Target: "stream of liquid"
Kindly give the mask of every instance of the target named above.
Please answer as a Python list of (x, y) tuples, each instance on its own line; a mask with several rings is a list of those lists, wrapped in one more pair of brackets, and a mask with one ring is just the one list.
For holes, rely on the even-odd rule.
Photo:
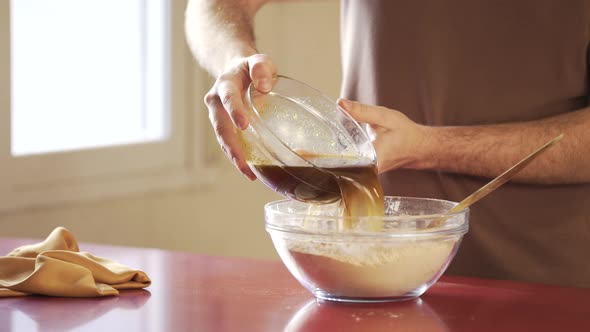
[[(303, 166), (253, 165), (254, 171), (259, 179), (278, 193), (296, 200), (316, 204), (325, 204), (340, 201), (343, 212), (343, 216), (352, 218), (344, 218), (341, 228), (346, 230), (352, 228), (357, 217), (383, 216), (384, 210), (384, 197), (382, 188), (379, 181), (376, 165), (351, 159), (317, 157), (311, 158), (308, 155), (307, 160), (316, 165), (325, 165), (320, 168)], [(379, 228), (378, 224), (371, 228)]]

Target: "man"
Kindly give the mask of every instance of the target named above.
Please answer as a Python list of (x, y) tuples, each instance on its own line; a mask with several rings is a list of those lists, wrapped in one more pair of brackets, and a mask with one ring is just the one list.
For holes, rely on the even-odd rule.
[[(341, 16), (343, 79), (341, 105), (357, 120), (371, 125), (379, 161), (379, 169), (386, 194), (444, 198), (457, 202), (560, 133), (565, 133), (564, 139), (532, 163), (511, 182), (477, 204), (471, 210), (471, 229), (448, 272), (457, 274), (590, 287), (590, 262), (586, 256), (590, 251), (590, 119), (588, 70), (590, 35), (590, 0), (571, 0), (566, 4), (556, 0), (452, 1), (343, 0)], [(256, 51), (252, 26), (253, 17), (265, 1), (192, 0), (187, 9), (186, 31), (189, 43), (196, 58), (218, 79), (205, 99), (220, 145), (239, 170), (250, 178), (255, 178), (245, 163), (237, 141), (237, 131), (248, 126), (241, 97), (251, 80), (260, 92), (271, 90), (271, 77), (279, 72), (271, 58)]]

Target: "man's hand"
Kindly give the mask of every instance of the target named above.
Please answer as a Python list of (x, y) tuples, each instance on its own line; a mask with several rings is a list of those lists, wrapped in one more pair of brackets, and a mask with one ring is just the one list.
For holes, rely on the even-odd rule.
[(267, 0), (190, 0), (185, 11), (185, 30), (188, 44), (195, 58), (217, 80), (205, 97), (210, 119), (220, 145), (228, 157), (241, 172), (254, 181), (255, 177), (248, 167), (238, 134), (238, 130), (247, 128), (249, 123), (243, 101), (243, 96), (252, 81), (255, 85), (257, 90), (262, 93), (268, 93), (272, 87), (272, 77), (276, 75), (277, 69), (269, 57), (258, 53), (255, 43), (253, 20), (256, 13)]
[(357, 121), (369, 124), (369, 131), (377, 153), (379, 173), (398, 168), (406, 168), (422, 170), (432, 170), (492, 178), (497, 176), (548, 141), (562, 133), (566, 136), (554, 147), (538, 158), (514, 177), (511, 181), (548, 185), (590, 183), (590, 149), (590, 107), (581, 109), (534, 121), (470, 126), (426, 126), (415, 123), (398, 111), (383, 107), (371, 106), (343, 99), (338, 102)]
[(244, 152), (241, 148), (241, 143), (237, 131), (246, 129), (249, 123), (244, 102), (244, 95), (252, 81), (258, 92), (267, 93), (272, 89), (272, 78), (277, 75), (277, 68), (268, 55), (256, 54), (251, 56), (238, 59), (216, 78), (217, 80), (204, 99), (209, 111), (209, 118), (215, 131), (218, 142), (227, 156), (239, 170), (251, 180), (257, 179), (246, 163)]
[(415, 167), (418, 161), (417, 156), (423, 151), (425, 151), (427, 136), (425, 131), (425, 127), (416, 123), (411, 120), (401, 112), (383, 107), (367, 105), (354, 101), (343, 99), (339, 99), (339, 105), (345, 109), (355, 120), (369, 125), (368, 131), (377, 154), (378, 158), (378, 169), (380, 173), (397, 168), (408, 167)]

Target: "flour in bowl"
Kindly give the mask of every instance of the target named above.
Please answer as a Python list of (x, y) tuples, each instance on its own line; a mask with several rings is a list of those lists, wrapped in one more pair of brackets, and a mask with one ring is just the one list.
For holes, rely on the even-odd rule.
[(305, 280), (312, 283), (311, 287), (321, 290), (330, 294), (348, 297), (369, 297), (402, 296), (425, 285), (439, 274), (449, 261), (458, 242), (458, 238), (452, 238), (443, 240), (439, 238), (427, 240), (412, 238), (393, 242), (381, 243), (372, 243), (323, 242), (289, 239), (275, 239), (279, 241), (285, 241), (286, 252), (280, 253), (291, 259)]

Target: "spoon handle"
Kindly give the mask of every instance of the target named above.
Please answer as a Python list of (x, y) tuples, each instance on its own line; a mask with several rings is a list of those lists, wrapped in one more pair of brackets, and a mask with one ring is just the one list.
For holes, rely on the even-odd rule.
[(533, 160), (538, 156), (563, 138), (564, 134), (561, 134), (544, 145), (510, 168), (463, 200), (453, 208), (446, 213), (452, 213), (460, 211), (468, 207), (481, 199), (510, 180), (512, 177), (524, 168)]

